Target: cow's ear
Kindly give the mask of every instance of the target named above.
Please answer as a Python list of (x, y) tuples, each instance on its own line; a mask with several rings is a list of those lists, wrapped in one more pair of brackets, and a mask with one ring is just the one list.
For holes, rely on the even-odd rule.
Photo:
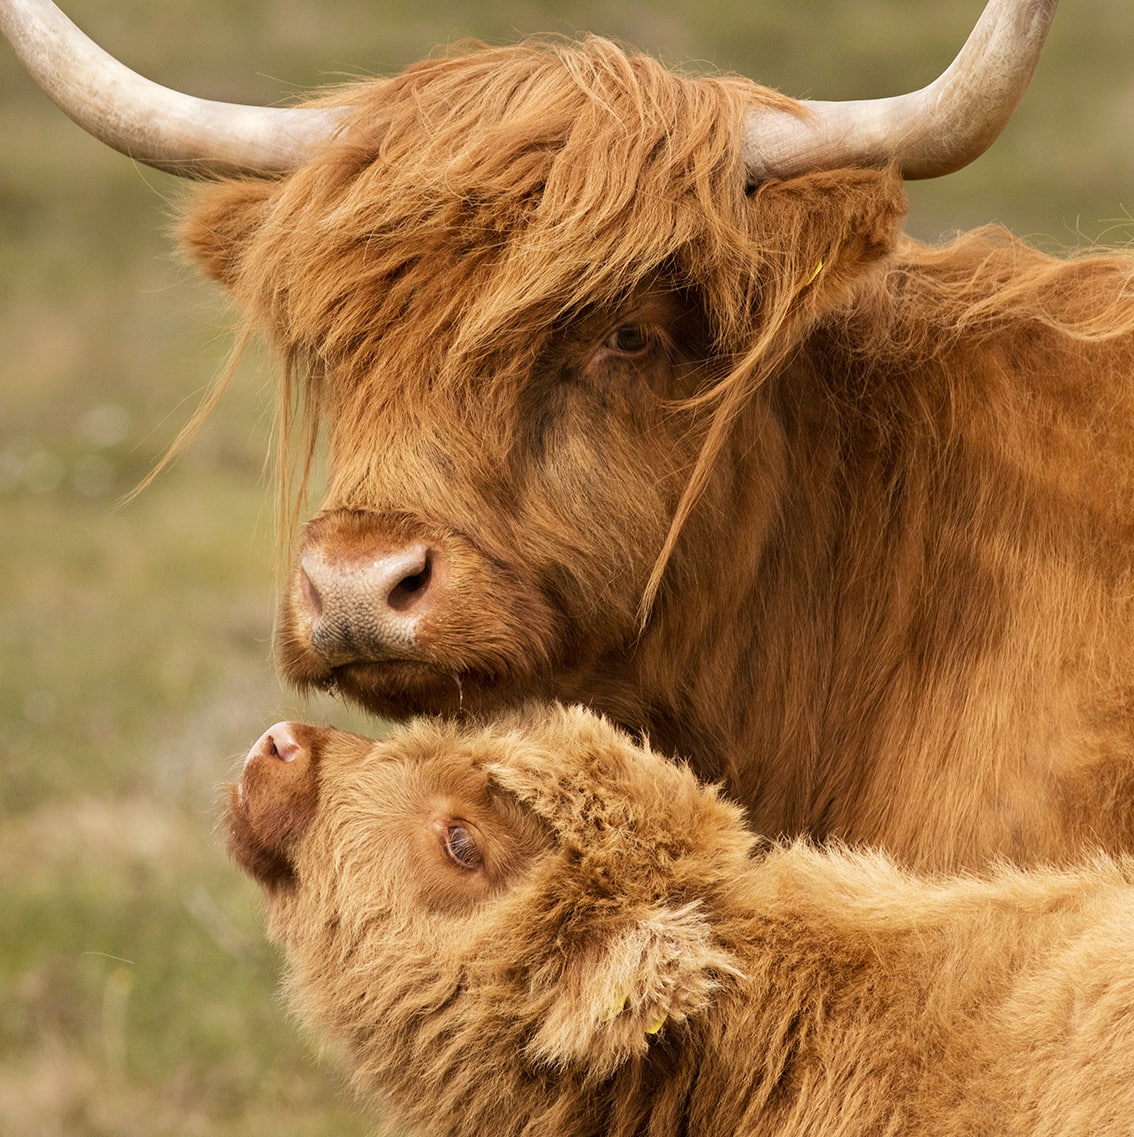
[(570, 953), (555, 977), (533, 977), (535, 990), (541, 993), (541, 1021), (527, 1048), (532, 1059), (559, 1067), (584, 1067), (589, 1077), (603, 1078), (632, 1056), (644, 1054), (652, 1041), (705, 1009), (726, 975), (740, 975), (731, 956), (716, 944), (708, 921), (696, 905), (679, 908), (663, 907), (635, 921), (599, 943)]
[(829, 309), (843, 301), (864, 272), (895, 249), (908, 204), (900, 177), (894, 170), (851, 169), (816, 173), (762, 185), (753, 193), (751, 222), (764, 249), (771, 250), (773, 277), (789, 286), (814, 309)]
[(245, 250), (262, 223), (267, 202), (277, 187), (277, 183), (264, 179), (225, 182), (198, 188), (190, 201), (177, 228), (177, 237), (181, 248), (197, 266), (228, 289), (234, 289), (239, 276)]

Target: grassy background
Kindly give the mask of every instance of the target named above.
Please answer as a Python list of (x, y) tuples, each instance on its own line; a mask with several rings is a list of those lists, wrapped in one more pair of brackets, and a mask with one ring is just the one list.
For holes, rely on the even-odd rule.
[[(216, 788), (259, 731), (284, 715), (350, 722), (340, 707), (299, 703), (274, 680), (270, 648), (275, 568), (271, 492), (260, 471), (269, 442), (271, 368), (253, 358), (192, 449), (143, 496), (123, 508), (115, 503), (152, 465), (215, 374), (228, 346), (224, 303), (175, 259), (167, 231), (182, 185), (103, 150), (50, 106), (0, 50), (0, 491), (0, 1137), (361, 1135), (369, 1126), (343, 1091), (333, 1065), (301, 1039), (274, 999), (277, 958), (263, 940), (255, 891), (227, 864), (216, 834)], [(678, 64), (741, 70), (797, 96), (857, 97), (915, 88), (943, 68), (975, 18), (980, 0), (942, 6), (925, 0), (764, 0), (755, 4), (693, 0), (503, 0), (490, 6), (464, 0), (182, 0), (67, 0), (66, 10), (110, 50), (158, 80), (204, 96), (269, 103), (333, 77), (394, 69), (443, 42), (471, 34), (498, 42), (526, 32), (591, 30), (624, 38)], [(1031, 92), (994, 150), (952, 179), (914, 186), (910, 228), (925, 238), (995, 218), (1049, 246), (1127, 240), (1134, 193), (1134, 29), (1127, 0), (1089, 0), (1060, 13)]]

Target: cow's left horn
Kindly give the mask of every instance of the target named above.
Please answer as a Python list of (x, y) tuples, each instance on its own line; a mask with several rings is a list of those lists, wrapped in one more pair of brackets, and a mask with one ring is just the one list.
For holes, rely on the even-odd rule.
[(1059, 0), (991, 0), (952, 65), (929, 86), (902, 96), (874, 100), (835, 102), (803, 101), (799, 115), (759, 107), (750, 111), (745, 123), (745, 156), (751, 181), (758, 182), (775, 177), (788, 177), (819, 169), (896, 164), (906, 178), (931, 178), (954, 172), (977, 158), (998, 136), (1027, 88)]
[(0, 28), (33, 78), (69, 117), (104, 143), (148, 165), (187, 177), (209, 177), (235, 173), (270, 174), (292, 170), (304, 162), (335, 130), (341, 113), (332, 109), (255, 107), (200, 99), (165, 88), (138, 75), (99, 48), (49, 0), (0, 0)]

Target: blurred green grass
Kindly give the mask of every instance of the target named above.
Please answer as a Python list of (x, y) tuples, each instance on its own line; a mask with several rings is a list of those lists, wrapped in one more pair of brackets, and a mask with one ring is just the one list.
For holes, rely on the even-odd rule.
[[(153, 465), (221, 366), (229, 343), (224, 301), (176, 260), (167, 231), (183, 186), (105, 151), (51, 107), (0, 49), (0, 363), (0, 1137), (329, 1136), (368, 1131), (334, 1069), (294, 1029), (274, 997), (277, 959), (263, 939), (256, 893), (226, 862), (216, 830), (217, 788), (264, 726), (285, 715), (361, 725), (334, 704), (299, 702), (274, 680), (270, 648), (275, 570), (272, 493), (262, 474), (271, 423), (271, 364), (251, 357), (196, 443), (151, 489), (125, 507), (115, 504)], [(892, 93), (922, 85), (946, 64), (979, 12), (979, 0), (949, 6), (910, 0), (663, 2), (396, 0), (379, 6), (355, 0), (209, 0), (155, 6), (147, 0), (66, 0), (65, 9), (103, 45), (154, 79), (204, 96), (269, 103), (342, 75), (394, 70), (440, 43), (470, 35), (498, 42), (536, 31), (612, 34), (682, 66), (739, 70), (795, 95), (833, 98)], [(980, 162), (946, 180), (912, 186), (911, 231), (926, 237), (996, 219), (1050, 247), (1130, 240), (1134, 105), (1134, 28), (1126, 0), (1096, 0), (1061, 11), (1032, 88), (1002, 139)]]

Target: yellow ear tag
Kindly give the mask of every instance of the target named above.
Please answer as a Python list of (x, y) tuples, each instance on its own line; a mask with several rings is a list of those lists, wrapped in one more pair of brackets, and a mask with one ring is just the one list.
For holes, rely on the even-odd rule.
[(804, 282), (804, 288), (816, 280), (824, 267), (825, 260), (821, 257), (810, 277)]
[(616, 1018), (625, 1010), (628, 999), (628, 991), (611, 998), (605, 1007), (602, 1015), (600, 1021), (605, 1022), (609, 1022)]
[[(606, 1005), (600, 1020), (602, 1022), (611, 1022), (626, 1010), (629, 997), (628, 992), (612, 997)], [(667, 1020), (667, 1015), (664, 1013), (647, 1028), (645, 1033), (649, 1036), (658, 1034)]]

